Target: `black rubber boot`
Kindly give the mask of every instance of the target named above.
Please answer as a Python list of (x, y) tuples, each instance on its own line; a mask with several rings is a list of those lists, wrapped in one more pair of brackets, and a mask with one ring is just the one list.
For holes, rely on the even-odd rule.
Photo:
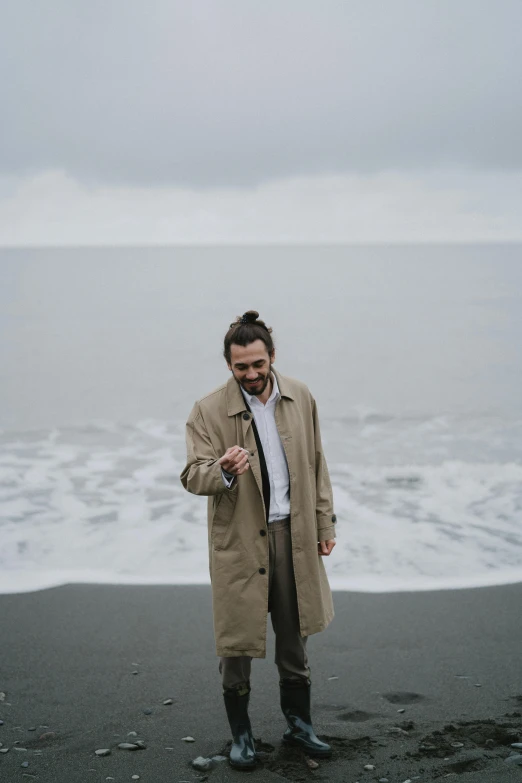
[(237, 689), (225, 689), (223, 693), (226, 710), (233, 737), (233, 742), (230, 752), (229, 761), (231, 766), (236, 769), (248, 770), (256, 768), (256, 757), (254, 741), (248, 713), (248, 706), (250, 694), (250, 686)]
[(283, 736), (283, 742), (301, 747), (308, 755), (320, 757), (331, 756), (331, 746), (318, 739), (312, 727), (310, 712), (311, 690), (311, 685), (303, 680), (282, 679), (280, 683), (280, 692), (281, 708), (286, 719), (289, 727)]

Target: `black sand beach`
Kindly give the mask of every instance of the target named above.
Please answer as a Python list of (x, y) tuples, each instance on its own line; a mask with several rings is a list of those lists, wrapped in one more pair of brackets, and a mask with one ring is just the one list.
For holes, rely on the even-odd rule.
[[(0, 751), (0, 780), (4, 783), (33, 780), (46, 783), (124, 782), (139, 774), (141, 783), (175, 783), (207, 779), (212, 782), (246, 779), (253, 781), (296, 781), (317, 780), (350, 783), (386, 779), (391, 783), (413, 780), (499, 781), (522, 780), (522, 767), (506, 762), (513, 742), (522, 742), (522, 584), (464, 590), (375, 595), (335, 592), (336, 617), (328, 630), (309, 639), (313, 684), (313, 716), (317, 734), (333, 743), (334, 755), (311, 771), (301, 751), (281, 748), (280, 738), (285, 726), (278, 704), (278, 683), (271, 628), (268, 658), (253, 662), (251, 717), (262, 759), (258, 769), (250, 774), (234, 771), (222, 760), (208, 774), (191, 769), (191, 759), (220, 753), (229, 739), (213, 642), (210, 587), (71, 585), (26, 594), (0, 595), (1, 670), (0, 674)], [(132, 741), (134, 730), (147, 747), (136, 751), (118, 749), (118, 743)], [(109, 748), (112, 754), (98, 758), (95, 749)]]

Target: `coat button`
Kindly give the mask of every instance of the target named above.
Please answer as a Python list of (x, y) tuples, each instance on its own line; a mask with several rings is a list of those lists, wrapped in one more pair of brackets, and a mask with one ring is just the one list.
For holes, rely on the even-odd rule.
[(248, 413), (244, 413), (243, 415), (243, 419), (245, 420), (249, 420), (250, 418), (249, 414)]
[(262, 536), (266, 536), (266, 530), (262, 529), (261, 531), (260, 529), (260, 535)]
[(264, 574), (266, 573), (266, 569), (264, 568), (260, 568), (259, 571), (259, 573), (263, 575)]
[(331, 520), (334, 524), (337, 520), (335, 513), (333, 516), (332, 514)]

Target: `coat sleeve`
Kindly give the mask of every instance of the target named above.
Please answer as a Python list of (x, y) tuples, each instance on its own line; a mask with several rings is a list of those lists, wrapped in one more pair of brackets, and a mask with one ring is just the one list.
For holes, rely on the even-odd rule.
[(315, 399), (312, 396), (312, 412), (314, 433), (315, 449), (316, 500), (316, 514), (318, 541), (324, 541), (336, 538), (335, 527), (336, 517), (333, 511), (333, 495), (331, 483), (327, 466), (322, 447), (318, 411)]
[(216, 454), (203, 419), (198, 402), (193, 407), (186, 425), (186, 435), (187, 463), (180, 476), (181, 483), (187, 491), (193, 494), (207, 496), (216, 495), (228, 490), (224, 482), (221, 467), (218, 461), (221, 455)]

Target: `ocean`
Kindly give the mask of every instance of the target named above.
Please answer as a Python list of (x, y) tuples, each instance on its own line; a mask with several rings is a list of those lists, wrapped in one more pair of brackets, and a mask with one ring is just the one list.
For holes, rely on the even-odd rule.
[(0, 249), (0, 592), (22, 592), (70, 582), (129, 583), (209, 583), (205, 499), (186, 494), (178, 480), (185, 461), (184, 424), (194, 401), (228, 379), (221, 342), (230, 322), (247, 309), (255, 309), (274, 330), (277, 369), (305, 381), (318, 401), (324, 446), (334, 489), (338, 544), (325, 563), (333, 589), (375, 592), (454, 588), (522, 581), (522, 245), (310, 246)]

